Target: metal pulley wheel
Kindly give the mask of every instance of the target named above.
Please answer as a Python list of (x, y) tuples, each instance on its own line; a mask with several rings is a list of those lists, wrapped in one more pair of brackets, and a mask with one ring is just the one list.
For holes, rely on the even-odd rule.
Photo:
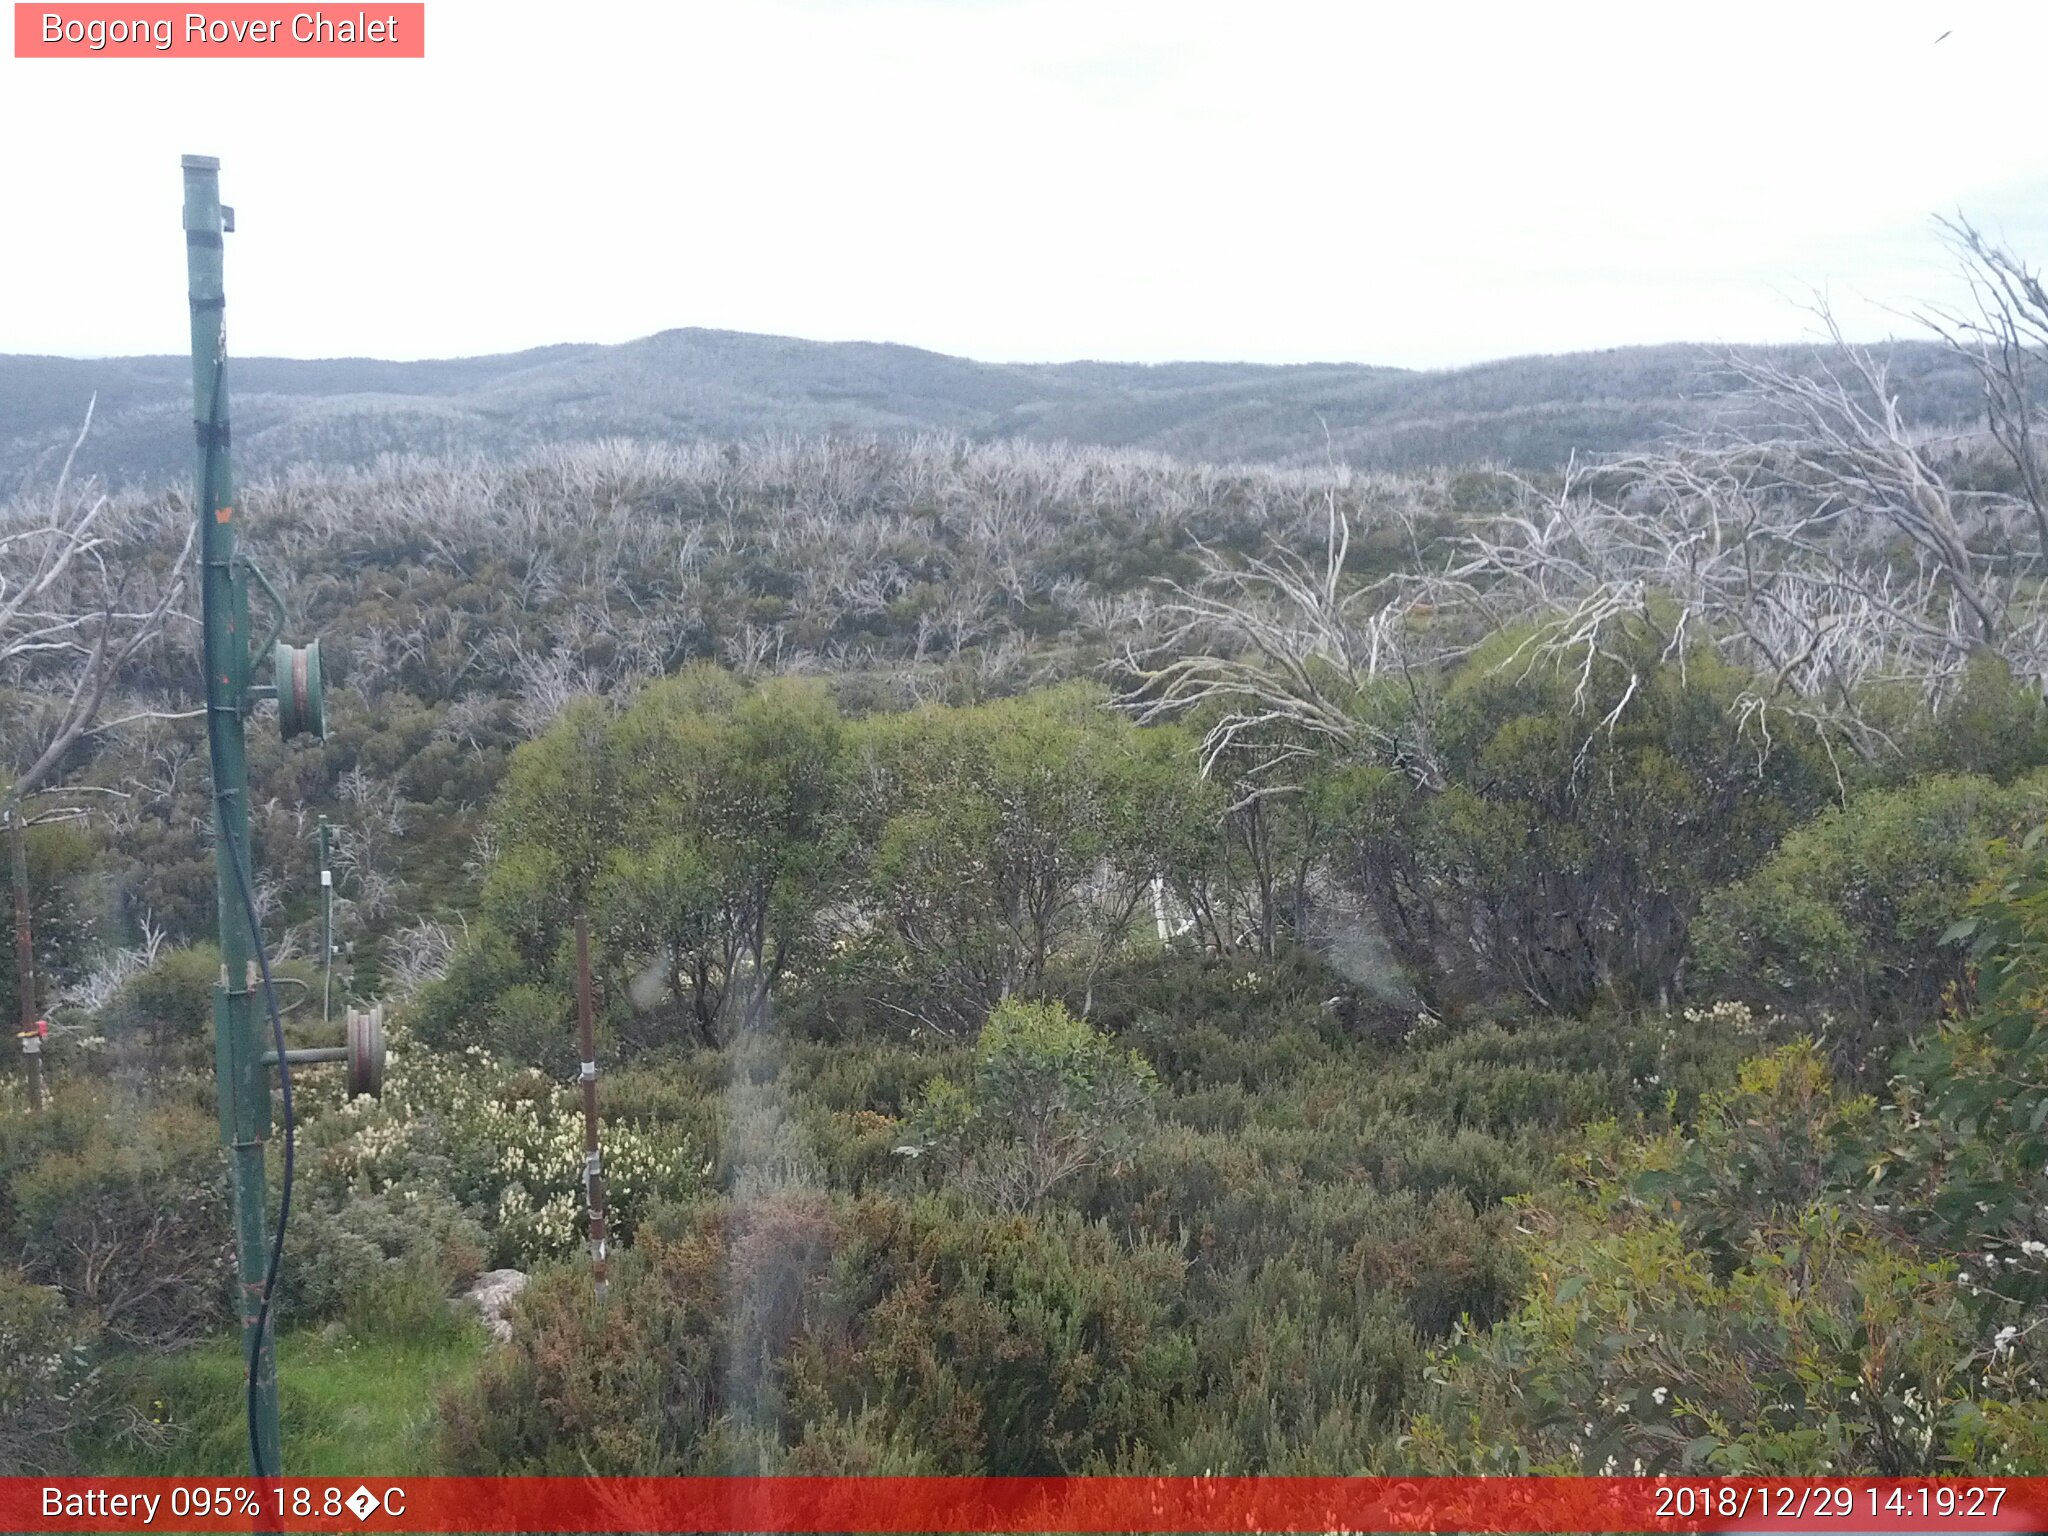
[(381, 1099), (385, 1065), (384, 1012), (381, 1002), (366, 1011), (348, 1010), (346, 1017), (346, 1040), (345, 1075), (347, 1096), (350, 1100), (362, 1095)]
[(286, 741), (302, 733), (325, 739), (324, 684), (320, 662), (319, 641), (315, 639), (301, 648), (280, 642), (275, 645), (273, 664), (281, 734)]

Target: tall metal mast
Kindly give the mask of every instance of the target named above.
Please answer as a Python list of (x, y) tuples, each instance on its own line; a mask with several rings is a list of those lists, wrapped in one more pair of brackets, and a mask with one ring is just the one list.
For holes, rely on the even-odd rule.
[(221, 163), (212, 156), (184, 156), (184, 259), (193, 314), (193, 419), (199, 435), (199, 543), (207, 668), (207, 747), (213, 763), (213, 868), (221, 945), (221, 974), (213, 989), (213, 1061), (219, 1082), (219, 1114), (236, 1196), (236, 1298), (242, 1321), (242, 1358), (253, 1363), (250, 1453), (257, 1474), (281, 1469), (276, 1411), (276, 1347), (262, 1305), (269, 1253), (264, 1224), (264, 1143), (270, 1139), (270, 1083), (262, 1062), (262, 1025), (256, 1014), (256, 959), (241, 892), (250, 880), (250, 802), (244, 716), (250, 690), (250, 602), (236, 553), (236, 496), (227, 456), (227, 297), (221, 274), (221, 236), (233, 226), (233, 213), (221, 208)]
[(274, 1340), (263, 1305), (267, 1266), (265, 1148), (271, 1129), (271, 1103), (256, 996), (257, 968), (241, 891), (254, 880), (249, 864), (249, 819), (244, 717), (250, 681), (248, 586), (236, 561), (233, 482), (229, 457), (222, 235), (232, 228), (232, 214), (220, 206), (217, 159), (188, 155), (182, 159), (198, 470), (196, 510), (200, 525), (208, 733), (213, 782), (220, 969), (214, 1006), (219, 1119), (231, 1161), (239, 1284), (237, 1292), (245, 1361), (253, 1361), (251, 1451), (257, 1474), (281, 1469)]
[[(300, 648), (276, 641), (287, 614), (276, 588), (237, 548), (227, 398), (222, 236), (234, 228), (233, 212), (218, 201), (218, 160), (191, 155), (182, 159), (198, 468), (197, 485), (207, 726), (213, 782), (220, 969), (214, 996), (218, 1115), (233, 1174), (239, 1314), (242, 1322), (252, 1469), (260, 1476), (281, 1473), (271, 1300), (293, 1176), (291, 1063), (347, 1060), (348, 1092), (380, 1093), (383, 1055), (381, 1009), (350, 1022), (346, 1046), (287, 1050), (253, 901), (245, 724), (260, 699), (275, 698), (281, 735), (324, 735), (324, 688), (317, 639)], [(279, 1240), (266, 1244), (265, 1145), (272, 1129), (268, 1068), (282, 1074), (286, 1130)], [(252, 643), (249, 607), (252, 580), (276, 612), (263, 638)], [(270, 651), (274, 683), (252, 686), (252, 658)], [(272, 1029), (266, 1040), (258, 983)]]

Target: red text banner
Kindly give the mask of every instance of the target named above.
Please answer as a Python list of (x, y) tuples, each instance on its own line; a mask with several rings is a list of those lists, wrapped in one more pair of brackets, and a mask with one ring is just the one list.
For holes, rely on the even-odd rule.
[(10, 1532), (286, 1532), (599, 1533), (648, 1531), (800, 1533), (1021, 1532), (1708, 1532), (2048, 1532), (2048, 1479), (1320, 1478), (503, 1478), (365, 1478), (314, 1479), (0, 1478), (0, 1528)]
[(24, 3), (14, 3), (14, 53), (17, 58), (421, 58), (425, 56), (425, 3), (394, 3), (352, 7), (235, 3), (193, 5)]

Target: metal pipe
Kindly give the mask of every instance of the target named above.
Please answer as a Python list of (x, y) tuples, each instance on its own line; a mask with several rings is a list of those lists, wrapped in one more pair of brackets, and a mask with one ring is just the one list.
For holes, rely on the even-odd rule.
[(594, 1015), (587, 918), (580, 914), (576, 920), (578, 1007), (581, 1054), (579, 1078), (582, 1089), (585, 1129), (585, 1182), (595, 1298), (602, 1303), (608, 1294), (608, 1255), (606, 1211), (599, 1140)]
[[(350, 1055), (348, 1046), (289, 1048), (284, 1054), (284, 1060), (292, 1065), (328, 1063), (346, 1061)], [(279, 1060), (277, 1053), (273, 1050), (264, 1053), (261, 1058), (264, 1066), (275, 1067)]]
[(281, 1466), (273, 1329), (259, 1324), (267, 1269), (265, 1147), (271, 1128), (270, 1086), (257, 1007), (253, 941), (238, 893), (254, 882), (246, 860), (249, 838), (244, 712), (249, 682), (248, 588), (236, 562), (233, 482), (229, 459), (224, 308), (223, 235), (232, 223), (219, 202), (218, 160), (188, 155), (182, 161), (198, 472), (196, 502), (200, 539), (209, 748), (213, 780), (220, 972), (214, 995), (219, 1120), (233, 1171), (239, 1308), (245, 1361), (253, 1357), (252, 1459), (259, 1475)]

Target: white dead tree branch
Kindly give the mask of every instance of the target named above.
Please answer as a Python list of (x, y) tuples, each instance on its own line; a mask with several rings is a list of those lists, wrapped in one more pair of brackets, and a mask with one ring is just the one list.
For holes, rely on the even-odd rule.
[(598, 695), (603, 681), (594, 671), (581, 665), (568, 651), (559, 646), (544, 656), (519, 655), (515, 663), (520, 690), (512, 711), (515, 724), (528, 736), (539, 736), (574, 699)]
[(1192, 584), (1166, 583), (1166, 594), (1151, 610), (1148, 636), (1126, 647), (1121, 664), (1130, 682), (1123, 704), (1143, 723), (1216, 706), (1200, 747), (1202, 772), (1211, 775), (1227, 755), (1241, 758), (1246, 779), (1271, 784), (1274, 771), (1322, 746), (1346, 752), (1370, 751), (1409, 772), (1420, 784), (1439, 785), (1442, 777), (1417, 711), (1399, 727), (1384, 726), (1360, 703), (1376, 681), (1397, 677), (1413, 688), (1417, 660), (1406, 623), (1418, 586), (1407, 576), (1360, 585), (1344, 576), (1351, 538), (1351, 522), (1333, 486), (1325, 488), (1321, 556), (1306, 556), (1274, 538), (1260, 554), (1238, 559), (1198, 544), (1204, 574)]
[(429, 919), (421, 919), (389, 935), (384, 948), (385, 963), (395, 996), (409, 997), (428, 984), (443, 977), (455, 953), (461, 935), (458, 931)]
[(151, 558), (151, 546), (165, 543), (151, 521), (151, 509), (128, 500), (118, 505), (89, 486), (73, 491), (70, 471), (91, 425), (91, 406), (48, 499), (26, 498), (0, 510), (0, 690), (4, 690), (10, 750), (0, 769), (0, 810), (14, 806), (56, 770), (80, 739), (96, 731), (165, 713), (157, 710), (134, 710), (115, 722), (101, 722), (102, 707), (134, 660), (160, 641), (178, 604), (196, 527), (189, 519), (169, 561)]
[(1937, 324), (1938, 333), (1978, 367), (1991, 437), (2015, 467), (2017, 490), (1967, 485), (1946, 469), (1962, 442), (1909, 424), (1882, 357), (1847, 343), (1823, 307), (1831, 350), (1803, 371), (1748, 356), (1729, 359), (1750, 425), (1570, 475), (1548, 496), (1528, 490), (1515, 513), (1468, 533), (1465, 557), (1440, 584), (1496, 628), (1523, 634), (1519, 656), (1578, 668), (1582, 686), (1621, 625), (1662, 640), (1667, 660), (1709, 644), (1760, 678), (1737, 707), (1759, 720), (1774, 708), (1804, 717), (1870, 756), (1889, 745), (1865, 708), (1879, 686), (1910, 690), (1931, 703), (1951, 693), (1974, 658), (1990, 655), (2039, 688), (2048, 678), (2048, 606), (2042, 585), (2048, 546), (2048, 504), (2041, 501), (2040, 409), (2029, 380), (2048, 331), (2048, 295), (2015, 259), (1959, 225), (1957, 238), (1976, 275), (1980, 314)]

